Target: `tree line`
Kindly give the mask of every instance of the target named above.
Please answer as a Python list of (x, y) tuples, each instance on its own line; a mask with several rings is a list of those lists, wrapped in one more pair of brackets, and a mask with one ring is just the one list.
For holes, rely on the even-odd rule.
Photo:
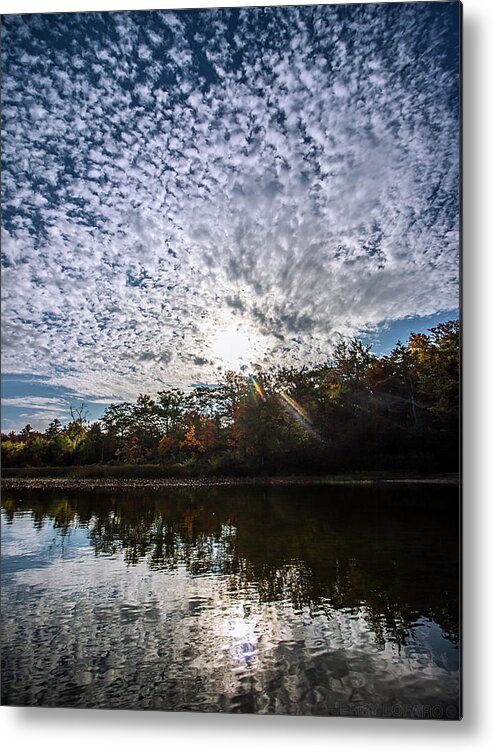
[(405, 344), (398, 342), (389, 355), (377, 356), (358, 339), (340, 343), (326, 362), (314, 367), (292, 368), (281, 367), (250, 374), (227, 371), (220, 384), (197, 386), (189, 392), (173, 389), (159, 391), (155, 397), (142, 393), (135, 402), (111, 403), (99, 421), (89, 423), (84, 406), (71, 411), (71, 420), (65, 425), (55, 418), (43, 434), (28, 425), (18, 433), (2, 434), (2, 457), (3, 467), (103, 465), (157, 465), (169, 474), (216, 475), (243, 475), (287, 473), (328, 473), (358, 470), (394, 470), (431, 472), (459, 470), (459, 320), (432, 327), (427, 334), (412, 333)]

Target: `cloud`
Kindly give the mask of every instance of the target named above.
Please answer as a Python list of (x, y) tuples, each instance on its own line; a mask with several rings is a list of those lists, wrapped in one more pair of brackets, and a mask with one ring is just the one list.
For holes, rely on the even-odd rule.
[(234, 323), (255, 334), (262, 364), (300, 364), (324, 359), (339, 336), (353, 336), (382, 322), (453, 309), (458, 305), (458, 49), (453, 34), (458, 12), (455, 3), (434, 6), (410, 5), (325, 6), (179, 12), (121, 13), (5, 17), (3, 25), (3, 93), (4, 145), (2, 259), (4, 371), (41, 374), (52, 384), (103, 399), (134, 399), (139, 392), (216, 380), (220, 364), (213, 351), (215, 337)]
[(68, 401), (62, 398), (54, 397), (33, 396), (9, 397), (2, 398), (2, 431), (6, 433), (12, 430), (19, 430), (20, 426), (28, 423), (32, 425), (38, 430), (45, 430), (50, 422), (56, 418), (63, 420), (70, 420), (70, 411)]
[(19, 397), (3, 398), (2, 403), (4, 407), (33, 408), (39, 410), (52, 410), (55, 408), (60, 408), (67, 409), (67, 404), (64, 399), (47, 397), (31, 396), (26, 396), (24, 397)]

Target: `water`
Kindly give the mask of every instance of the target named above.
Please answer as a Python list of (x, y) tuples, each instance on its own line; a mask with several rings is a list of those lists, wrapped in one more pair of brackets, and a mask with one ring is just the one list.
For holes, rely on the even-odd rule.
[(2, 512), (2, 704), (325, 715), (368, 715), (402, 717), (457, 718), (459, 714), (458, 489), (435, 487), (228, 487), (106, 492), (5, 491)]

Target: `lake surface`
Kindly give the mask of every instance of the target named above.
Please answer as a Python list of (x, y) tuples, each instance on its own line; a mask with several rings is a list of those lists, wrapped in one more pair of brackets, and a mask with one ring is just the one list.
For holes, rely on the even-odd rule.
[(5, 491), (2, 502), (2, 704), (321, 715), (365, 715), (403, 717), (459, 718), (459, 489), (431, 486), (393, 487), (229, 487), (102, 491)]

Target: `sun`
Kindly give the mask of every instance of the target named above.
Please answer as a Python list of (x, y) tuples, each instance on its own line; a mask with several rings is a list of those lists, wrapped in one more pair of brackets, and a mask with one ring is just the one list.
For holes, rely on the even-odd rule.
[(212, 353), (215, 359), (224, 369), (231, 370), (239, 370), (249, 366), (259, 357), (259, 344), (254, 334), (250, 333), (239, 325), (232, 325), (218, 330), (213, 336), (211, 344)]

